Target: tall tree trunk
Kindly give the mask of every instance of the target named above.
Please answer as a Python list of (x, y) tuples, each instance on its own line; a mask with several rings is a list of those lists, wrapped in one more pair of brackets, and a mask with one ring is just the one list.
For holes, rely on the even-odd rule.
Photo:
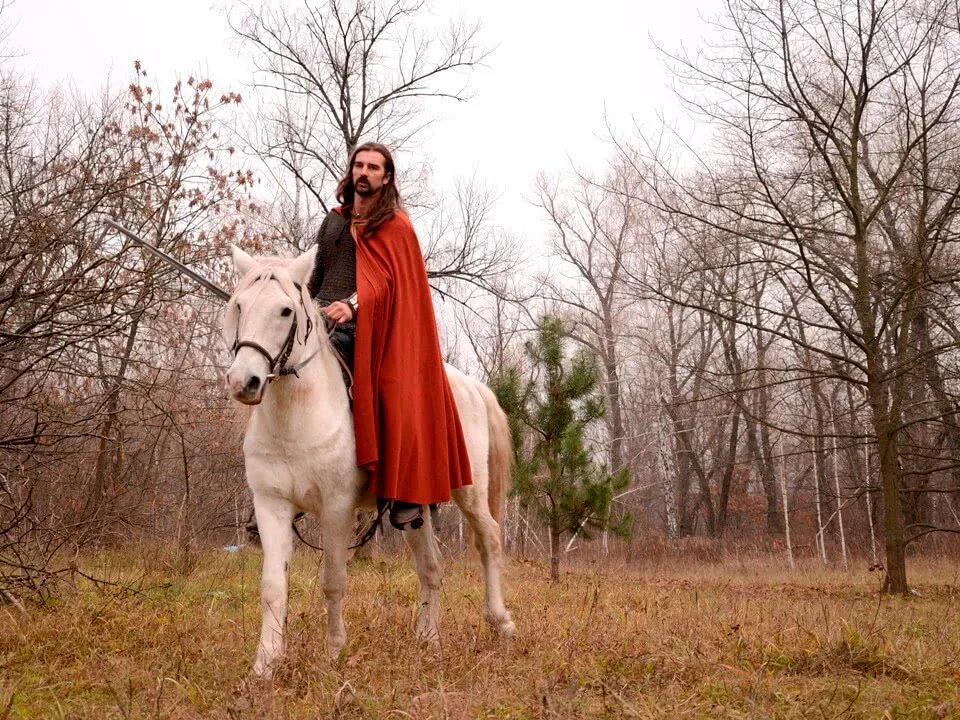
[(829, 517), (830, 507), (828, 500), (828, 484), (826, 476), (826, 446), (825, 439), (826, 427), (820, 379), (815, 372), (812, 372), (810, 385), (814, 408), (813, 450), (814, 456), (814, 476), (816, 496), (816, 509), (820, 555), (823, 561), (828, 563), (828, 556), (826, 544), (826, 533), (825, 518)]
[(551, 583), (557, 583), (560, 578), (559, 570), (560, 564), (560, 543), (561, 535), (560, 531), (555, 525), (551, 525), (549, 530), (550, 532), (550, 559)]
[(726, 528), (728, 506), (731, 488), (737, 463), (737, 448), (739, 439), (740, 413), (738, 408), (733, 409), (730, 433), (728, 442), (727, 457), (721, 481), (717, 506), (717, 534), (722, 537)]
[(733, 406), (731, 429), (728, 444), (727, 459), (721, 483), (718, 501), (718, 532), (722, 536), (726, 529), (729, 499), (737, 463), (737, 448), (739, 443), (740, 423), (741, 416), (743, 416), (749, 432), (751, 425), (745, 402), (744, 377), (743, 365), (738, 351), (736, 333), (737, 325), (734, 319), (719, 322), (719, 335), (723, 348), (724, 355), (733, 385), (732, 392)]
[(896, 324), (892, 316), (884, 333), (873, 296), (872, 263), (866, 232), (855, 233), (854, 241), (856, 281), (854, 288), (854, 309), (861, 331), (862, 347), (866, 368), (866, 389), (878, 454), (880, 483), (883, 500), (883, 517), (886, 569), (884, 591), (893, 594), (906, 594), (908, 590), (905, 560), (905, 535), (900, 494), (902, 483), (897, 435), (900, 428), (900, 405), (903, 395), (903, 383), (889, 377), (889, 367), (883, 345), (885, 338), (894, 338), (889, 361), (906, 369), (909, 355), (908, 340), (917, 308), (917, 295), (920, 279), (915, 272), (908, 281), (899, 301), (900, 315)]
[(834, 414), (831, 424), (833, 438), (831, 455), (833, 464), (833, 473), (836, 496), (837, 511), (836, 511), (841, 547), (841, 555), (844, 568), (848, 568), (848, 557), (845, 530), (843, 518), (843, 512), (842, 495), (839, 477), (839, 455), (837, 441), (836, 419)]
[[(767, 534), (776, 535), (782, 534), (784, 529), (780, 512), (776, 478), (775, 474), (772, 443), (770, 436), (769, 426), (762, 420), (760, 424), (761, 479), (765, 494), (767, 507), (766, 516), (766, 524)], [(759, 411), (765, 414), (758, 415), (762, 418), (766, 417), (765, 401)]]
[(609, 456), (609, 463), (612, 473), (618, 472), (623, 464), (623, 442), (625, 434), (618, 363), (618, 355), (617, 342), (614, 332), (612, 314), (612, 308), (605, 305), (603, 309), (603, 322), (604, 336), (602, 340), (602, 360), (606, 376), (605, 393), (608, 403), (608, 409), (607, 422), (610, 435)]
[[(604, 389), (608, 407), (606, 418), (607, 428), (609, 435), (609, 465), (611, 473), (619, 472), (623, 465), (623, 445), (625, 434), (622, 406), (618, 361), (617, 344), (613, 326), (613, 310), (609, 301), (603, 304), (603, 320), (604, 336), (602, 340), (602, 360), (606, 377)], [(604, 555), (608, 554), (609, 548), (608, 540), (610, 515), (615, 508), (612, 502), (604, 519), (604, 528), (602, 536), (602, 550)]]
[[(758, 330), (755, 338), (757, 354), (757, 394), (756, 417), (759, 423), (760, 439), (758, 460), (760, 469), (760, 477), (766, 500), (766, 528), (768, 534), (775, 535), (784, 533), (777, 494), (776, 474), (773, 465), (773, 452), (769, 426), (770, 419), (769, 396), (770, 389), (767, 382), (766, 363), (766, 351), (771, 341), (764, 342), (762, 333)], [(759, 305), (759, 296), (756, 301)]]
[(658, 454), (662, 465), (663, 479), (664, 507), (667, 538), (676, 539), (680, 533), (680, 526), (677, 507), (676, 492), (676, 484), (674, 480), (669, 459), (670, 449), (670, 440), (665, 429), (665, 424), (662, 418), (658, 423)]
[(817, 543), (821, 558), (824, 563), (828, 562), (828, 555), (826, 545), (826, 529), (824, 518), (826, 518), (829, 511), (829, 507), (825, 499), (826, 483), (823, 454), (825, 445), (822, 436), (818, 432), (814, 440), (814, 476), (816, 499), (815, 497), (817, 525)]
[(879, 462), (879, 473), (883, 501), (883, 520), (886, 563), (885, 592), (893, 594), (907, 594), (908, 590), (905, 561), (905, 541), (900, 493), (901, 483), (896, 436), (894, 421), (890, 418), (885, 390), (885, 384), (868, 379), (868, 390), (877, 439)]
[(795, 569), (795, 562), (792, 545), (788, 500), (789, 496), (786, 479), (785, 456), (786, 452), (785, 447), (781, 446), (781, 456), (780, 454), (781, 466), (780, 478), (781, 486), (781, 496), (783, 508), (784, 525), (785, 547), (788, 559), (789, 566), (791, 570)]
[(699, 490), (697, 501), (689, 511), (683, 504), (680, 505), (681, 513), (681, 534), (689, 535), (693, 533), (695, 519), (700, 507), (704, 507), (704, 517), (709, 535), (716, 536), (716, 515), (708, 479), (702, 464), (695, 450), (695, 439), (690, 421), (681, 421), (679, 415), (674, 409), (667, 407), (674, 421), (675, 435), (679, 446), (677, 450), (679, 464), (685, 471), (685, 484), (681, 488), (684, 495), (688, 492), (690, 479), (696, 477)]
[(871, 477), (870, 452), (868, 444), (864, 444), (863, 452), (864, 458), (864, 484), (866, 488), (865, 496), (866, 498), (866, 510), (871, 547), (871, 554), (872, 568), (876, 567), (879, 563), (877, 553), (875, 526), (872, 498)]
[(681, 433), (685, 431), (682, 424), (672, 410), (668, 408), (668, 413), (671, 417), (671, 425), (677, 478), (675, 495), (678, 518), (678, 537), (685, 537), (693, 534), (695, 515), (695, 507), (690, 504), (690, 491), (692, 483), (692, 471), (690, 459), (681, 438)]

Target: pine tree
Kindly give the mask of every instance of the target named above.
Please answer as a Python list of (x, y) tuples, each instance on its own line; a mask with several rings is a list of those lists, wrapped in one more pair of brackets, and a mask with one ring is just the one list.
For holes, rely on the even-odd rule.
[(514, 490), (524, 508), (534, 511), (550, 530), (551, 578), (555, 583), (559, 579), (560, 543), (564, 534), (578, 534), (589, 540), (591, 531), (606, 529), (623, 536), (629, 526), (629, 517), (613, 523), (609, 511), (615, 494), (627, 486), (629, 477), (626, 469), (611, 475), (604, 464), (595, 462), (587, 438), (589, 428), (603, 417), (605, 406), (599, 387), (599, 371), (594, 357), (584, 349), (568, 358), (565, 346), (567, 335), (561, 319), (547, 314), (540, 319), (536, 340), (527, 343), (526, 352), (531, 363), (530, 378), (525, 382), (518, 368), (509, 368), (489, 381), (508, 417), (513, 435), (515, 457)]

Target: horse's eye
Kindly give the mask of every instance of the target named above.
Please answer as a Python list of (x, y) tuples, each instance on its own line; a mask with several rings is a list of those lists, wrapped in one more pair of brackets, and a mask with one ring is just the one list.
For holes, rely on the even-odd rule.
[(283, 317), (287, 317), (291, 315), (292, 313), (292, 309), (288, 307), (285, 307), (281, 312), (281, 316)]

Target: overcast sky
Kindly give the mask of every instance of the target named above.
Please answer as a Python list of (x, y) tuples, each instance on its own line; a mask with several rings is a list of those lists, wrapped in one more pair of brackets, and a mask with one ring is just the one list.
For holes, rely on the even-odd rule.
[[(501, 194), (496, 221), (528, 237), (543, 233), (540, 212), (528, 204), (537, 172), (563, 171), (571, 162), (599, 167), (610, 152), (602, 140), (605, 113), (617, 127), (628, 129), (634, 121), (653, 124), (659, 111), (673, 117), (679, 112), (669, 87), (669, 79), (651, 38), (669, 47), (697, 45), (705, 30), (701, 15), (717, 12), (717, 0), (671, 0), (665, 3), (612, 0), (585, 2), (550, 2), (543, 0), (433, 0), (430, 6), (435, 16), (480, 18), (483, 42), (496, 48), (485, 67), (475, 72), (470, 83), (474, 96), (468, 103), (438, 103), (427, 109), (438, 118), (421, 142), (422, 151), (432, 162), (437, 186), (448, 187), (456, 177), (474, 175)], [(237, 89), (250, 98), (251, 65), (240, 50), (218, 5), (205, 0), (163, 0), (155, 3), (124, 0), (16, 0), (4, 13), (13, 30), (9, 42), (22, 55), (14, 61), (43, 86), (69, 82), (82, 91), (97, 92), (109, 83), (117, 89), (128, 84), (133, 60), (139, 58), (162, 88), (170, 88), (176, 77), (196, 73), (210, 77), (221, 90)]]

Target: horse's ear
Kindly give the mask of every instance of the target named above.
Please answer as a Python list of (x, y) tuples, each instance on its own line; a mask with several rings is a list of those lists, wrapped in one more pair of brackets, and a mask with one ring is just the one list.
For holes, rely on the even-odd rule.
[(309, 283), (314, 268), (317, 251), (317, 245), (314, 245), (311, 249), (297, 257), (292, 263), (289, 270), (292, 280), (295, 282), (305, 286)]
[(245, 276), (254, 265), (254, 258), (235, 245), (231, 245), (232, 258), (236, 272), (241, 277)]

